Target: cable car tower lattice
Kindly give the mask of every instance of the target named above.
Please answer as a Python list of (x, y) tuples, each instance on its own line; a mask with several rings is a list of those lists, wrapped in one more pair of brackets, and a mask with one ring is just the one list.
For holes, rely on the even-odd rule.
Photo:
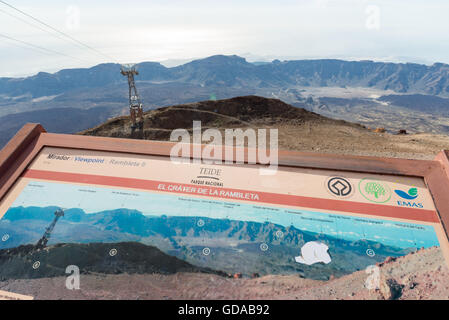
[(64, 210), (60, 208), (54, 212), (55, 217), (54, 218), (52, 222), (46, 229), (42, 237), (38, 242), (35, 247), (38, 249), (42, 249), (42, 248), (46, 247), (47, 243), (51, 236), (51, 234), (56, 224), (60, 218), (64, 216)]
[(138, 75), (139, 74), (135, 66), (136, 65), (129, 64), (127, 65), (121, 65), (121, 75), (127, 76), (128, 80), (129, 90), (129, 101), (130, 115), (132, 123), (131, 129), (133, 130), (137, 128), (142, 129), (143, 127), (143, 107), (135, 85), (134, 75)]

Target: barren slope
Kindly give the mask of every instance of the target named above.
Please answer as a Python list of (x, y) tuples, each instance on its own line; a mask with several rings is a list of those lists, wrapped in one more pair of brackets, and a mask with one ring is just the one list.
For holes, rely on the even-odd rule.
[(203, 130), (210, 128), (275, 128), (279, 130), (279, 145), (281, 149), (327, 153), (380, 156), (421, 159), (432, 159), (441, 149), (449, 149), (449, 136), (422, 133), (418, 134), (396, 135), (385, 133), (377, 133), (361, 125), (344, 121), (327, 118), (300, 108), (294, 107), (276, 99), (269, 99), (256, 96), (245, 96), (225, 100), (209, 101), (166, 107), (146, 112), (143, 132), (131, 133), (129, 116), (124, 116), (112, 119), (97, 127), (79, 133), (89, 135), (157, 140), (169, 140), (171, 131), (178, 128), (191, 129), (194, 120), (201, 121)]

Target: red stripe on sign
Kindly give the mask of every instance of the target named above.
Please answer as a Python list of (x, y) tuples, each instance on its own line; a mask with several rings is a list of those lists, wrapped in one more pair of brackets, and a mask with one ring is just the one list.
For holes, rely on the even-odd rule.
[[(399, 207), (339, 200), (309, 197), (243, 190), (237, 189), (198, 186), (196, 185), (129, 178), (104, 176), (51, 171), (35, 170), (29, 169), (22, 176), (28, 178), (56, 181), (120, 187), (167, 192), (181, 194), (193, 194), (231, 200), (244, 200), (249, 201), (309, 208), (372, 215), (382, 217), (387, 217), (438, 223), (440, 222), (437, 213), (432, 210)], [(197, 192), (201, 189), (204, 193)]]

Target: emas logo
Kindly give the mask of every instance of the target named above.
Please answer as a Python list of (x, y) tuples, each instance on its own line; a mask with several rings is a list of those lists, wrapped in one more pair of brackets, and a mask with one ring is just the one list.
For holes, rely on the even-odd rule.
[[(418, 196), (418, 189), (416, 188), (410, 188), (407, 192), (397, 189), (399, 190), (394, 190), (397, 195), (402, 198), (408, 200), (413, 200), (417, 198)], [(408, 201), (398, 200), (397, 203), (400, 206), (418, 208), (423, 208), (423, 204), (421, 203), (417, 203), (412, 201)]]
[(394, 190), (397, 195), (404, 199), (411, 200), (412, 200), (416, 199), (418, 195), (418, 191), (417, 188), (411, 188), (407, 191), (409, 192), (405, 192), (401, 190)]

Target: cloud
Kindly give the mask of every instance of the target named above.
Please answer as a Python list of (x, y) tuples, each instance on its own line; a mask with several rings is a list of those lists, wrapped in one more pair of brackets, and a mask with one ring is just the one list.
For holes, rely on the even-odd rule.
[[(203, 57), (218, 53), (235, 54), (251, 53), (258, 56), (301, 58), (350, 57), (354, 59), (367, 57), (374, 60), (390, 57), (408, 57), (412, 60), (449, 62), (449, 20), (445, 18), (449, 8), (449, 3), (442, 1), (393, 1), (334, 0), (228, 1), (133, 1), (121, 2), (99, 1), (77, 1), (76, 6), (79, 10), (67, 10), (75, 5), (71, 1), (29, 2), (19, 7), (63, 31), (121, 61), (159, 61), (169, 59), (183, 59), (193, 57)], [(53, 37), (0, 12), (0, 29), (9, 35), (83, 58), (87, 63), (42, 54), (16, 47), (11, 42), (0, 41), (0, 69), (3, 75), (22, 74), (30, 70), (54, 70), (62, 68), (93, 65), (105, 61), (104, 57), (96, 55), (73, 44)], [(380, 29), (370, 30), (366, 28), (367, 13), (365, 8), (369, 5), (379, 6)], [(73, 12), (79, 12), (79, 28), (67, 28), (78, 24), (69, 23)]]

